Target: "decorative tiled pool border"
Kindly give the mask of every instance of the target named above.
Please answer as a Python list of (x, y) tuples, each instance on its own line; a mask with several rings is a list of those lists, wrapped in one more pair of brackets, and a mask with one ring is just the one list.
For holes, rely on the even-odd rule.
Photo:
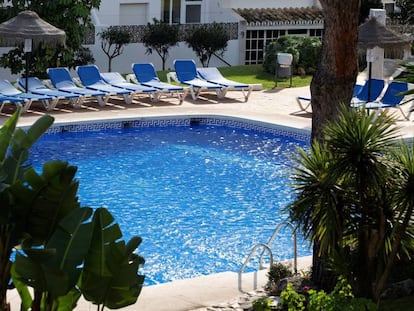
[(243, 129), (259, 131), (260, 132), (289, 137), (300, 140), (309, 141), (310, 137), (310, 133), (308, 131), (267, 123), (245, 119), (231, 117), (211, 116), (182, 116), (178, 117), (143, 118), (135, 120), (100, 121), (99, 121), (70, 124), (53, 125), (46, 133), (53, 134), (69, 132), (99, 131), (109, 129), (135, 128), (144, 127), (142, 128), (155, 127), (180, 126), (211, 125), (220, 125)]

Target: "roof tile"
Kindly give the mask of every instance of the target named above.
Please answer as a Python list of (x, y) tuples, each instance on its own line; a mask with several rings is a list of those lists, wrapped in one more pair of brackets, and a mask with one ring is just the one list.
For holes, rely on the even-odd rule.
[(260, 23), (264, 24), (283, 23), (290, 23), (299, 21), (308, 23), (311, 22), (321, 22), (323, 18), (322, 10), (314, 7), (302, 7), (298, 8), (238, 8), (232, 9), (249, 23)]

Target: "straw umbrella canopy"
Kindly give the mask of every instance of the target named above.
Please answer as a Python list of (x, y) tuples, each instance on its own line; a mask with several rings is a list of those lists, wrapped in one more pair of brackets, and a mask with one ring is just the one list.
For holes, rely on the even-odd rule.
[[(64, 45), (65, 43), (66, 35), (64, 31), (48, 23), (39, 17), (37, 13), (29, 10), (20, 12), (17, 16), (6, 21), (0, 24), (0, 43), (7, 46), (18, 45), (24, 45), (24, 51), (26, 54), (26, 79), (28, 76), (28, 65), (30, 56), (29, 54), (32, 50), (32, 45), (37, 47), (41, 44), (45, 44), (55, 46), (60, 44)], [(27, 90), (27, 79), (26, 81), (26, 92)]]
[(365, 49), (377, 47), (384, 48), (398, 49), (405, 48), (409, 48), (411, 43), (411, 39), (407, 37), (400, 35), (393, 31), (387, 28), (383, 25), (377, 21), (376, 17), (373, 17), (363, 24), (359, 26), (358, 46)]
[[(370, 49), (377, 47), (385, 49), (409, 49), (411, 44), (411, 39), (407, 37), (400, 35), (393, 31), (387, 28), (374, 17), (371, 17), (368, 21), (359, 26), (358, 46), (359, 48)], [(368, 101), (370, 101), (370, 91), (371, 69), (371, 62), (372, 61), (368, 60), (368, 64), (369, 68), (368, 73)]]

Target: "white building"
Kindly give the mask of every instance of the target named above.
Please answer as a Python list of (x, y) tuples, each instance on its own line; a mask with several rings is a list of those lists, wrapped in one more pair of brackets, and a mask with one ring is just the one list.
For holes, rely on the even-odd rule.
[[(224, 24), (230, 34), (230, 39), (227, 50), (222, 59), (213, 58), (209, 64), (213, 66), (220, 66), (262, 63), (264, 48), (268, 42), (282, 35), (288, 34), (318, 36), (322, 36), (323, 23), (319, 0), (288, 0), (288, 9), (286, 0), (258, 0), (254, 1), (242, 0), (163, 0), (159, 1), (151, 0), (102, 0), (100, 8), (92, 13), (92, 18), (96, 28), (95, 35), (110, 26), (119, 26), (130, 27), (138, 34), (140, 29), (155, 18), (166, 22), (179, 24), (183, 27), (188, 24), (210, 23), (215, 22)], [(153, 62), (157, 69), (161, 69), (161, 60), (157, 54), (145, 55), (145, 48), (139, 41), (139, 34), (134, 38), (134, 43), (130, 44), (125, 47), (124, 53), (113, 61), (113, 70), (121, 72), (130, 72), (131, 62)], [(173, 60), (177, 58), (191, 58), (197, 60), (193, 51), (182, 41), (179, 46), (171, 48), (169, 58), (166, 64), (166, 68), (172, 68)], [(97, 65), (104, 70), (107, 69), (107, 59), (100, 48), (99, 37), (95, 36), (95, 45), (87, 45), (93, 52)]]
[[(322, 37), (323, 31), (323, 18), (319, 0), (174, 0), (102, 0), (99, 9), (91, 12), (92, 20), (95, 26), (95, 37), (90, 39), (86, 45), (92, 51), (97, 64), (102, 71), (106, 71), (108, 59), (101, 49), (99, 33), (110, 26), (117, 26), (128, 27), (134, 35), (133, 42), (125, 46), (123, 54), (113, 60), (112, 65), (113, 70), (123, 73), (131, 72), (131, 64), (135, 62), (153, 62), (157, 69), (161, 69), (161, 59), (157, 54), (147, 55), (145, 47), (140, 42), (140, 30), (155, 19), (167, 22), (180, 24), (184, 28), (189, 25), (217, 22), (225, 25), (230, 35), (227, 51), (221, 59), (216, 57), (212, 58), (210, 66), (220, 66), (262, 63), (266, 44), (276, 38), (283, 35), (301, 35)], [(173, 59), (182, 58), (191, 58), (198, 61), (194, 53), (183, 41), (178, 46), (171, 49), (169, 57), (166, 63), (166, 68), (173, 68)], [(395, 0), (383, 0), (388, 12), (393, 12)], [(2, 69), (0, 73), (3, 77), (13, 79), (8, 69)], [(3, 48), (1, 52), (8, 51)]]

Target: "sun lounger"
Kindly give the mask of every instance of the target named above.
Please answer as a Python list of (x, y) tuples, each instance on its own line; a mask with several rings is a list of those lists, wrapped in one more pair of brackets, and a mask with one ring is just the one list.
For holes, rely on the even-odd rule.
[(133, 63), (132, 66), (132, 70), (135, 76), (137, 83), (147, 86), (152, 87), (158, 90), (158, 96), (161, 96), (165, 94), (177, 94), (181, 104), (188, 92), (188, 88), (187, 88), (169, 83), (163, 82), (160, 80), (152, 63)]
[[(247, 101), (252, 91), (252, 86), (250, 85), (231, 80), (225, 78), (216, 67), (206, 67), (204, 68), (197, 68), (197, 71), (201, 78), (209, 82), (221, 85), (225, 87), (225, 90), (241, 90), (246, 101)], [(225, 93), (222, 95), (225, 96)]]
[(105, 105), (109, 98), (104, 92), (89, 89), (82, 87), (77, 86), (74, 81), (70, 74), (69, 70), (65, 67), (58, 67), (54, 68), (48, 68), (47, 72), (51, 82), (56, 89), (63, 92), (72, 93), (80, 95), (78, 105), (82, 104), (85, 98), (89, 97), (93, 97), (97, 99), (100, 106), (105, 106)]
[(200, 93), (203, 91), (215, 91), (219, 98), (223, 97), (223, 92), (225, 92), (225, 88), (221, 85), (214, 83), (208, 82), (200, 78), (197, 72), (196, 64), (193, 60), (189, 59), (180, 59), (174, 61), (174, 66), (177, 78), (180, 83), (186, 85), (190, 86), (190, 92), (194, 100), (198, 98)]
[(0, 113), (2, 112), (5, 105), (8, 104), (12, 104), (21, 108), (23, 108), (23, 106), (26, 100), (20, 99), (14, 97), (2, 95), (0, 95)]
[(86, 65), (82, 66), (79, 66), (75, 69), (82, 83), (86, 88), (103, 92), (109, 96), (116, 95), (122, 95), (126, 103), (131, 103), (132, 99), (132, 91), (128, 89), (113, 86), (104, 81), (101, 75), (97, 66), (93, 65)]
[(7, 80), (3, 79), (4, 80), (0, 80), (0, 94), (4, 96), (15, 98), (20, 101), (24, 102), (22, 112), (26, 112), (30, 107), (33, 101), (38, 101), (42, 102), (45, 107), (49, 107), (51, 105), (50, 102), (57, 99), (54, 97), (48, 96), (22, 92)]
[(381, 79), (369, 79), (371, 80), (367, 80), (361, 88), (359, 92), (351, 99), (351, 106), (356, 107), (363, 104), (371, 101), (375, 101), (381, 94), (383, 90), (385, 85), (385, 81)]
[(312, 112), (307, 110), (311, 105), (311, 99), (307, 97), (298, 96), (297, 98), (296, 96), (296, 101), (300, 109), (300, 110), (296, 112), (305, 112), (307, 113)]
[(372, 110), (376, 110), (378, 114), (378, 112), (384, 109), (394, 108), (399, 110), (405, 119), (405, 120), (409, 120), (411, 112), (410, 108), (408, 113), (403, 112), (402, 106), (408, 102), (412, 101), (412, 98), (404, 101), (405, 96), (400, 93), (408, 91), (408, 83), (404, 82), (392, 81), (388, 86), (383, 96), (379, 99), (375, 101), (367, 103), (363, 105), (368, 111)]
[[(307, 97), (298, 96), (297, 98), (296, 96), (296, 101), (300, 109), (300, 110), (295, 113), (301, 112), (305, 112), (309, 113), (308, 109), (311, 105), (311, 98)], [(363, 85), (357, 84), (355, 84), (353, 92), (353, 98), (357, 96), (361, 91), (363, 87)]]
[(129, 90), (135, 94), (139, 93), (143, 94), (147, 94), (149, 95), (151, 100), (156, 100), (157, 98), (156, 91), (158, 91), (154, 88), (142, 85), (129, 82), (119, 73), (117, 72), (107, 72), (105, 73), (101, 73), (101, 77), (102, 77), (104, 81), (113, 86), (126, 89)]
[[(60, 90), (47, 88), (40, 79), (36, 77), (29, 77), (27, 81), (28, 81), (28, 91), (33, 94), (48, 96), (55, 98), (55, 100), (51, 101), (50, 104), (45, 108), (49, 111), (54, 109), (59, 100), (68, 100), (72, 102), (75, 107), (80, 96), (77, 94), (59, 91)], [(26, 78), (19, 78), (17, 82), (22, 89), (26, 89)]]

